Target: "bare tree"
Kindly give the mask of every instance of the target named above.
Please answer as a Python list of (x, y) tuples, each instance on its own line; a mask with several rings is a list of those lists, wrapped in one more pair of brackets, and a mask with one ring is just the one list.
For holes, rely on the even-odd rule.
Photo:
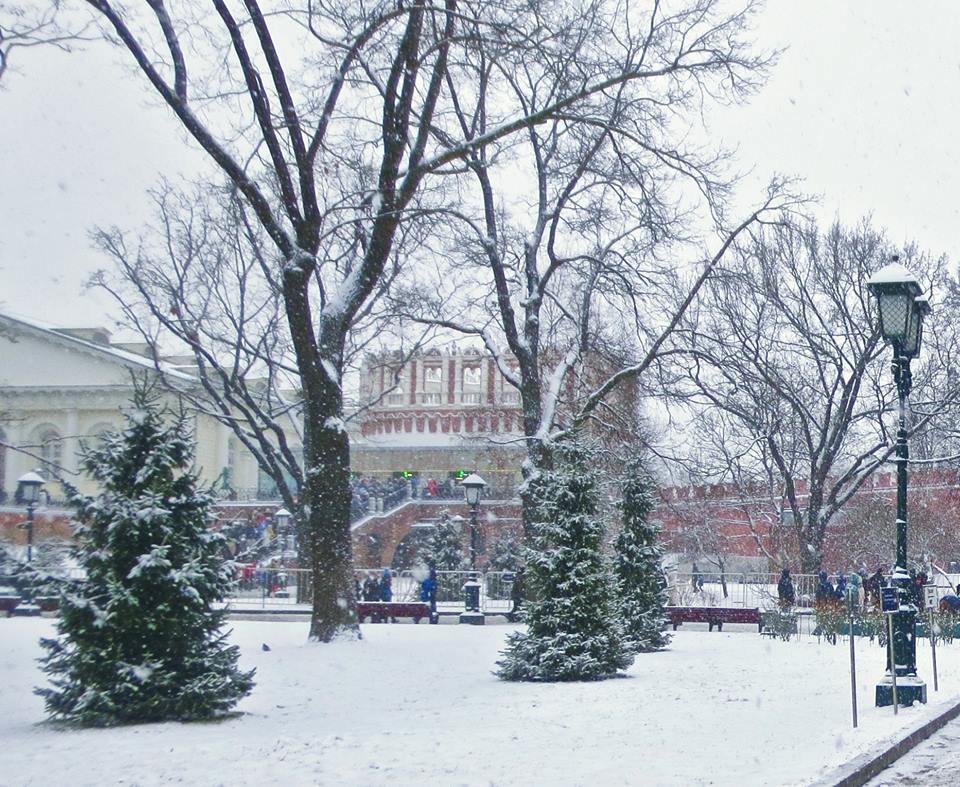
[(81, 40), (90, 40), (89, 24), (82, 22), (64, 22), (61, 0), (48, 0), (35, 3), (17, 4), (1, 0), (0, 5), (0, 84), (10, 68), (12, 56), (16, 50), (45, 46), (51, 46), (70, 52), (72, 46)]
[[(605, 422), (616, 408), (608, 399), (619, 394), (636, 415), (636, 397), (625, 393), (655, 360), (675, 325), (735, 239), (756, 221), (773, 218), (792, 201), (777, 182), (757, 209), (737, 223), (723, 220), (724, 204), (732, 183), (725, 175), (725, 155), (685, 143), (686, 125), (708, 99), (738, 100), (762, 81), (770, 59), (747, 45), (747, 27), (753, 6), (731, 13), (725, 5), (703, 0), (668, 9), (660, 4), (629, 9), (613, 40), (650, 72), (648, 78), (606, 91), (576, 110), (562, 113), (503, 143), (476, 145), (464, 159), (465, 171), (455, 204), (445, 209), (454, 239), (445, 258), (451, 267), (438, 264), (413, 291), (405, 290), (398, 297), (401, 312), (425, 323), (478, 338), (496, 360), (501, 374), (519, 392), (527, 457), (522, 473), (528, 482), (550, 464), (554, 441), (589, 422)], [(554, 71), (522, 49), (504, 56), (479, 45), (469, 64), (477, 74), (464, 88), (450, 82), (456, 121), (466, 139), (484, 140), (489, 125), (510, 105), (538, 114), (584, 67), (574, 56), (559, 60)], [(590, 23), (565, 29), (567, 34), (544, 45), (573, 53), (586, 46), (605, 46)], [(694, 223), (706, 216), (715, 222), (717, 233), (694, 241)], [(524, 491), (524, 522), (532, 521), (530, 495)], [(463, 271), (484, 286), (461, 287)], [(556, 13), (579, 15), (583, 9), (559, 6)], [(456, 149), (440, 132), (440, 142)]]
[[(236, 319), (237, 299), (222, 304), (233, 331), (240, 325), (279, 334), (278, 347), (290, 347), (289, 373), (298, 387), (303, 442), (302, 475), (295, 478), (295, 514), (315, 581), (310, 638), (324, 642), (357, 630), (351, 575), (349, 444), (344, 425), (343, 365), (351, 331), (377, 296), (397, 252), (398, 233), (444, 200), (444, 179), (478, 151), (523, 130), (581, 111), (599, 97), (678, 74), (673, 90), (698, 92), (699, 63), (716, 61), (714, 49), (722, 49), (721, 78), (738, 83), (744, 48), (732, 23), (713, 25), (713, 0), (696, 0), (657, 29), (675, 41), (685, 30), (697, 35), (669, 61), (647, 56), (659, 48), (655, 37), (643, 48), (628, 31), (636, 20), (620, 4), (596, 0), (573, 12), (560, 2), (459, 3), (452, 0), (358, 4), (341, 0), (282, 3), (267, 7), (254, 0), (213, 0), (213, 14), (196, 2), (170, 8), (161, 0), (149, 0), (146, 8), (130, 9), (108, 0), (88, 0), (153, 88), (228, 183), (247, 233), (236, 236), (261, 258), (249, 264), (255, 308)], [(154, 331), (169, 331), (185, 341), (217, 386), (234, 385), (246, 363), (221, 359), (194, 318), (206, 311), (186, 308), (176, 275), (163, 303), (141, 290)], [(475, 65), (492, 57), (499, 62), (531, 60), (545, 74), (564, 72), (547, 97), (534, 88), (530, 101), (513, 102), (481, 123), (463, 127), (458, 103), (469, 95), (504, 94), (505, 72)], [(249, 391), (239, 390), (219, 415), (249, 447), (259, 447), (266, 462), (285, 460), (279, 432), (268, 425), (266, 439), (249, 432)], [(117, 259), (136, 262), (136, 252), (116, 236), (102, 239)], [(287, 404), (273, 398), (263, 412), (273, 416)], [(245, 262), (229, 274), (246, 282)], [(664, 18), (655, 2), (648, 18)], [(248, 347), (260, 339), (246, 336)]]
[[(875, 470), (889, 460), (894, 448), (886, 419), (896, 394), (885, 361), (888, 350), (881, 339), (866, 284), (872, 270), (886, 263), (890, 250), (882, 235), (865, 223), (851, 229), (835, 226), (822, 235), (813, 224), (764, 227), (743, 243), (719, 277), (708, 286), (708, 294), (676, 333), (684, 355), (672, 357), (670, 388), (674, 405), (684, 406), (689, 419), (688, 440), (698, 447), (698, 464), (715, 467), (715, 479), (736, 483), (749, 495), (762, 488), (774, 509), (785, 509), (799, 547), (800, 568), (807, 574), (821, 569), (827, 526)], [(913, 419), (912, 432), (920, 431), (955, 398), (955, 390), (929, 390), (928, 412)], [(943, 265), (908, 249), (908, 264), (934, 280), (942, 279)]]

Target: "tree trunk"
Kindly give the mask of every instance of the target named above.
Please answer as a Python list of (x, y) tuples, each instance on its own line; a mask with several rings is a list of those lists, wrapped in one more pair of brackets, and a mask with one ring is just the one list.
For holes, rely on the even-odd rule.
[(532, 527), (537, 517), (537, 510), (532, 486), (540, 472), (552, 469), (553, 465), (552, 450), (540, 440), (528, 438), (528, 451), (526, 460), (522, 464), (523, 483), (521, 489), (521, 511), (524, 546), (531, 546), (533, 533)]
[(800, 564), (802, 573), (809, 574), (818, 574), (822, 567), (823, 557), (823, 535), (825, 528), (820, 527), (818, 521), (820, 513), (810, 510), (808, 514), (807, 522), (802, 524), (798, 531), (798, 544)]
[(301, 493), (305, 523), (304, 529), (313, 582), (312, 614), (309, 638), (313, 641), (328, 642), (341, 637), (360, 638), (353, 582), (353, 562), (350, 517), (351, 492), (349, 482), (350, 456), (348, 435), (341, 425), (339, 399), (328, 397), (304, 416), (304, 481)]

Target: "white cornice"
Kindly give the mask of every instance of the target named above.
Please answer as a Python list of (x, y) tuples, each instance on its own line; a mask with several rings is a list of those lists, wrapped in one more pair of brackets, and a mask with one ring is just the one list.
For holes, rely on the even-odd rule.
[(159, 370), (151, 359), (113, 347), (99, 344), (56, 331), (53, 327), (22, 318), (0, 313), (0, 324), (6, 324), (14, 332), (19, 331), (37, 336), (43, 340), (74, 351), (79, 351), (91, 356), (123, 365), (128, 368), (158, 372), (171, 379), (183, 383), (197, 383), (196, 378), (171, 368), (161, 362)]

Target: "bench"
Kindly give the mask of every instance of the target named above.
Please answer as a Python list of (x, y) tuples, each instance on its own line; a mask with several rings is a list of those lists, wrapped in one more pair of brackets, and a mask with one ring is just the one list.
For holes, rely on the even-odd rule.
[(716, 627), (718, 631), (722, 631), (723, 623), (746, 623), (758, 625), (758, 631), (762, 631), (759, 608), (696, 607), (682, 606), (667, 606), (666, 610), (674, 631), (683, 623), (693, 622), (708, 623), (710, 632)]
[(426, 618), (432, 623), (436, 623), (437, 619), (431, 615), (430, 603), (426, 602), (396, 602), (374, 601), (358, 601), (357, 610), (359, 622), (363, 623), (365, 619), (369, 618), (371, 622), (380, 622), (397, 618), (412, 618), (414, 623), (419, 623), (422, 618)]
[(12, 615), (15, 608), (20, 604), (21, 600), (20, 596), (8, 595), (2, 595), (0, 598), (0, 612), (5, 613), (8, 617)]

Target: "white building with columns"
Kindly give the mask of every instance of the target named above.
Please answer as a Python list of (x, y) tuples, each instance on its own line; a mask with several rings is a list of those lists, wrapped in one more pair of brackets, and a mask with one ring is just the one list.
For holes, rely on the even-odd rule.
[[(18, 317), (0, 314), (0, 501), (12, 501), (18, 478), (29, 470), (41, 469), (50, 480), (48, 492), (55, 499), (63, 496), (55, 477), (65, 478), (85, 492), (94, 492), (91, 482), (77, 473), (80, 442), (96, 440), (101, 433), (123, 426), (122, 410), (130, 406), (134, 375), (156, 373), (155, 364), (146, 345), (113, 343), (107, 329), (57, 329)], [(255, 489), (259, 483), (256, 462), (238, 443), (231, 430), (205, 414), (193, 413), (192, 417), (197, 439), (196, 464), (204, 481), (213, 485), (226, 479), (233, 489)], [(187, 372), (165, 365), (164, 373), (174, 385), (192, 386), (197, 381)], [(170, 404), (175, 405), (176, 395), (169, 393)]]

